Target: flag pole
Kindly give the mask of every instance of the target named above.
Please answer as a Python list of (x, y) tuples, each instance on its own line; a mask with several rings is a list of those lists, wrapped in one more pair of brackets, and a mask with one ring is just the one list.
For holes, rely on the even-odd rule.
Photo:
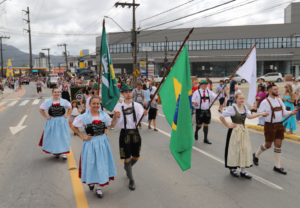
[[(102, 69), (101, 56), (101, 50), (102, 44), (101, 42), (100, 53), (100, 66), (99, 71), (98, 86), (98, 95), (100, 95), (100, 81), (102, 77), (101, 76)], [(105, 17), (103, 20), (103, 29), (105, 26)], [(102, 35), (103, 37), (103, 34)]]
[[(289, 119), (292, 115), (291, 113), (282, 123), (283, 123)], [(296, 109), (296, 111), (300, 110), (300, 107)]]
[[(189, 38), (189, 37), (193, 31), (194, 30), (194, 26), (189, 32), (176, 54), (173, 60), (169, 66), (161, 81), (156, 90), (153, 97), (149, 103), (147, 105), (146, 110), (148, 110), (150, 106), (150, 104), (154, 99), (161, 86), (165, 80), (165, 79), (169, 73), (176, 60), (180, 53), (186, 42)], [(143, 114), (142, 116), (138, 122), (136, 126), (137, 128), (144, 116)]]
[(257, 41), (247, 54), (244, 58), (240, 63), (236, 69), (232, 74), (229, 79), (228, 79), (224, 85), (224, 86), (220, 91), (217, 96), (213, 101), (209, 108), (210, 109), (213, 105), (216, 100), (217, 100), (220, 95), (222, 90), (224, 90), (224, 89), (228, 83), (229, 83), (231, 79), (234, 75), (244, 62), (246, 59), (250, 54), (257, 44), (258, 43)]

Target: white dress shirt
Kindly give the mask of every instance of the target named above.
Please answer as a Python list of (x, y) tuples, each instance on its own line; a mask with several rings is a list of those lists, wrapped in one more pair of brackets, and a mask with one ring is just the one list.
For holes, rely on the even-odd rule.
[[(40, 105), (40, 109), (44, 110), (48, 110), (48, 108), (46, 102), (44, 102)], [(65, 108), (68, 109), (72, 108), (72, 106), (70, 102), (66, 101), (66, 103)], [(53, 102), (53, 104), (56, 104), (60, 102), (58, 102)]]
[[(227, 108), (221, 115), (223, 118), (235, 116), (235, 114), (236, 114), (233, 106), (235, 106), (235, 107), (240, 114), (244, 114), (245, 112), (244, 108), (243, 106), (243, 110), (244, 111), (240, 112), (238, 106), (234, 103), (235, 104), (231, 104), (233, 105), (228, 107)], [(249, 118), (249, 117), (251, 114), (252, 113), (248, 110), (247, 106), (245, 106), (246, 112), (246, 117)]]
[[(136, 129), (136, 125), (142, 116), (144, 111), (144, 110), (143, 106), (138, 103), (134, 102), (134, 107), (136, 115), (136, 118), (137, 120), (135, 124), (133, 114), (127, 115), (126, 116), (126, 123), (127, 121), (126, 128), (129, 129)], [(125, 110), (132, 107), (132, 103), (131, 102), (128, 106), (123, 100), (122, 103), (117, 103), (117, 104), (114, 109), (115, 110), (119, 111), (121, 115), (120, 114), (120, 118), (117, 118), (116, 125), (121, 128), (124, 129), (124, 118), (122, 110), (122, 106), (124, 106), (124, 110)], [(144, 116), (142, 120), (143, 122), (147, 122), (148, 120), (148, 114), (145, 116)]]
[[(271, 107), (267, 99), (269, 99), (270, 103), (271, 103), (273, 108), (282, 106), (283, 112), (283, 116), (282, 115), (282, 111), (275, 111), (275, 118), (273, 118), (273, 123), (278, 123), (283, 121), (283, 117), (288, 117), (291, 113), (291, 111), (287, 111), (285, 106), (283, 102), (280, 98), (276, 98), (276, 96), (274, 99), (270, 97), (268, 97), (268, 98), (262, 101), (258, 110), (257, 113), (259, 113), (266, 112), (270, 114), (266, 117), (260, 116), (260, 118), (264, 118), (265, 120), (265, 122), (267, 122), (271, 123), (271, 119), (272, 113)], [(278, 101), (279, 99), (279, 103)]]
[[(213, 101), (217, 96), (216, 94), (215, 94), (211, 91), (207, 89), (205, 91), (205, 97), (208, 97), (209, 94), (210, 99), (210, 103), (208, 99), (207, 98), (205, 103), (203, 99), (202, 101), (201, 108), (202, 110), (206, 110), (209, 109), (210, 106)], [(204, 90), (200, 88), (200, 89), (195, 91), (193, 94), (192, 98), (192, 102), (198, 102), (198, 106), (196, 106), (194, 105), (196, 109), (200, 109), (200, 105), (201, 101), (200, 97), (199, 92), (200, 91), (202, 97), (204, 97), (203, 95)], [(217, 98), (219, 99), (222, 97), (220, 96)]]

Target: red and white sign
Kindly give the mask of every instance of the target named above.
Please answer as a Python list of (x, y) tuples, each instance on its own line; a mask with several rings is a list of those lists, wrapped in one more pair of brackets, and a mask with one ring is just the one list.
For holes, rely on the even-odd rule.
[(126, 69), (124, 69), (123, 72), (125, 75), (127, 73)]
[(273, 65), (270, 65), (270, 69), (273, 69)]
[(202, 70), (205, 70), (205, 66), (202, 66)]

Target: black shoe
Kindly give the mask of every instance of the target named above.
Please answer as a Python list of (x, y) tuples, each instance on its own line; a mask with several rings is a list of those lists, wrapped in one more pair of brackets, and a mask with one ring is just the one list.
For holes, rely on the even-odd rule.
[(135, 190), (135, 184), (134, 180), (130, 180), (129, 183), (129, 189), (131, 190)]
[(75, 136), (78, 134), (74, 133), (74, 137)]
[(277, 172), (283, 174), (283, 175), (287, 175), (287, 172), (283, 170), (285, 169), (283, 168), (277, 168), (275, 165), (273, 169), (276, 173)]
[(89, 186), (90, 191), (93, 191), (94, 189), (94, 184), (93, 186)]
[(255, 155), (255, 153), (253, 153), (253, 163), (258, 166), (259, 164), (259, 160)]
[(221, 114), (222, 114), (222, 112), (219, 108), (218, 112)]
[(205, 142), (204, 143), (208, 144), (212, 144), (212, 142), (211, 142), (207, 139), (203, 141)]
[(55, 158), (59, 158), (61, 156), (59, 155), (55, 155)]
[[(98, 197), (99, 198), (103, 198), (103, 194), (98, 194), (96, 189), (96, 194)], [(101, 189), (100, 188), (100, 190), (101, 190)]]
[(198, 139), (198, 132), (195, 132), (194, 137), (197, 142)]
[(234, 172), (230, 170), (230, 174), (235, 177), (239, 177), (238, 173), (236, 171)]
[(240, 176), (248, 179), (252, 179), (252, 176), (248, 174), (246, 176), (246, 173), (244, 173), (240, 172)]

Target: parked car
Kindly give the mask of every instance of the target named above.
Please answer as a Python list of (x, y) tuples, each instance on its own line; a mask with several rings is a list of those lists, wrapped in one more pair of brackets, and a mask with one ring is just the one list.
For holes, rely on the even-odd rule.
[(49, 77), (48, 81), (47, 82), (47, 87), (50, 88), (58, 86), (57, 85), (57, 81), (59, 77)]
[(153, 75), (154, 77), (155, 82), (161, 82), (161, 81), (163, 77), (159, 77), (159, 75)]
[(264, 75), (265, 76), (258, 77), (264, 80), (265, 81), (270, 81), (281, 82), (283, 81), (283, 77), (281, 73), (268, 73)]
[(21, 81), (21, 85), (27, 84), (28, 86), (29, 84), (29, 78), (22, 78)]
[[(234, 76), (234, 80), (238, 82), (244, 83), (247, 81), (245, 79), (240, 76), (236, 74)], [(230, 77), (225, 77), (224, 80), (226, 83), (227, 81)]]

